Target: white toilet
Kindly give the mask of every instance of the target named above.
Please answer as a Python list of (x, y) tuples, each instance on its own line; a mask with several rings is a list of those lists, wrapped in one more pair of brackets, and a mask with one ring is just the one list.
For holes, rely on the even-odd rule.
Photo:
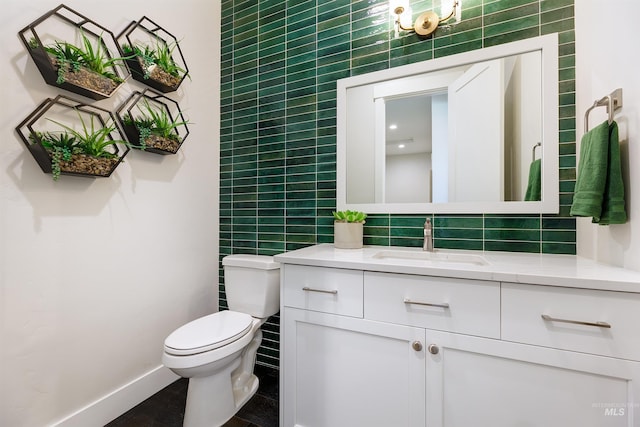
[(262, 339), (261, 325), (271, 316), (279, 312), (279, 265), (271, 256), (239, 255), (224, 256), (223, 261), (226, 294), (229, 310), (218, 312), (195, 320), (177, 329), (166, 338), (164, 345), (163, 364), (181, 377), (189, 378), (187, 398), (183, 427), (211, 427), (220, 426), (230, 419), (254, 394), (258, 387), (258, 380), (253, 371), (257, 351)]

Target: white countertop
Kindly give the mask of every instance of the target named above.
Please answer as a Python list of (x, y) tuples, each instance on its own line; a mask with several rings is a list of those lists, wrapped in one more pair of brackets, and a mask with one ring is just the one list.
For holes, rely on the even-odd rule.
[(399, 251), (416, 253), (422, 253), (421, 248), (374, 246), (366, 246), (361, 249), (337, 249), (331, 244), (320, 244), (277, 255), (274, 257), (279, 263), (375, 271), (496, 281), (605, 290), (640, 293), (640, 272), (602, 264), (589, 259), (571, 255), (539, 254), (504, 252), (489, 252), (435, 249), (438, 255), (450, 254), (479, 256), (486, 260), (486, 265), (480, 265), (461, 262), (433, 261), (417, 259), (379, 258), (373, 257), (383, 251)]

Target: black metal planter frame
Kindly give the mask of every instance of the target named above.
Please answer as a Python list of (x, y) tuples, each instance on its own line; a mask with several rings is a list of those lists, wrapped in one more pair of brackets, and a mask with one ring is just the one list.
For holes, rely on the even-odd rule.
[(113, 33), (109, 30), (83, 15), (62, 4), (56, 8), (46, 13), (21, 30), (18, 34), (41, 74), (47, 84), (96, 100), (108, 98), (120, 88), (129, 76), (127, 68), (122, 64), (115, 65), (109, 68), (114, 75), (122, 80), (122, 82), (113, 82), (116, 86), (108, 94), (65, 81), (58, 83), (58, 69), (60, 65), (53, 65), (51, 56), (45, 49), (45, 43), (36, 30), (39, 26), (52, 19), (56, 19), (61, 23), (75, 27), (76, 32), (81, 31), (86, 37), (96, 40), (101, 40), (101, 44), (108, 59), (113, 59), (110, 52), (119, 52), (119, 48)]
[(115, 141), (125, 141), (124, 134), (111, 111), (60, 95), (55, 98), (47, 98), (28, 116), (15, 128), (17, 132), (31, 154), (45, 173), (52, 173), (52, 156), (42, 143), (41, 136), (43, 129), (38, 129), (43, 123), (41, 119), (47, 120), (46, 114), (52, 112), (52, 108), (59, 107), (61, 111), (68, 109), (76, 110), (80, 114), (84, 114), (98, 121), (103, 129), (109, 123), (113, 123), (115, 130), (108, 136), (113, 142), (113, 152), (117, 157), (116, 161), (108, 172), (103, 174), (94, 174), (61, 170), (60, 175), (69, 175), (89, 177), (109, 177), (130, 150), (129, 146)]
[(123, 129), (132, 148), (141, 148), (140, 133), (139, 129), (132, 122), (137, 118), (144, 114), (144, 110), (140, 104), (147, 102), (155, 108), (165, 113), (172, 122), (174, 121), (180, 123), (175, 129), (176, 134), (179, 139), (175, 150), (166, 150), (147, 145), (145, 146), (144, 151), (164, 155), (175, 154), (183, 144), (189, 133), (187, 124), (188, 120), (184, 116), (177, 102), (151, 89), (146, 89), (142, 92), (136, 91), (116, 110), (116, 115)]
[[(182, 69), (178, 76), (174, 76), (175, 82), (172, 84), (167, 84), (154, 78), (153, 74), (144, 63), (144, 59), (137, 56), (126, 60), (126, 63), (130, 70), (132, 77), (145, 85), (164, 93), (176, 91), (188, 75), (189, 71), (177, 38), (173, 35), (144, 15), (139, 21), (132, 21), (117, 37), (118, 46), (120, 53), (123, 57), (130, 57), (130, 52), (125, 51), (125, 46), (129, 46), (132, 50), (135, 46), (143, 45), (152, 48), (160, 46), (173, 52), (172, 59), (176, 65)], [(151, 39), (151, 45), (148, 44)]]

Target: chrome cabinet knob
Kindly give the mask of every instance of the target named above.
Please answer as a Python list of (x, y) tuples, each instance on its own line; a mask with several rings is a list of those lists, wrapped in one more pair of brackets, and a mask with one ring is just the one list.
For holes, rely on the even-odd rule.
[(412, 344), (412, 348), (416, 351), (421, 351), (423, 347), (422, 343), (419, 341), (414, 341)]
[(433, 344), (432, 344), (428, 346), (428, 350), (431, 354), (435, 355), (439, 353), (439, 348), (437, 345)]

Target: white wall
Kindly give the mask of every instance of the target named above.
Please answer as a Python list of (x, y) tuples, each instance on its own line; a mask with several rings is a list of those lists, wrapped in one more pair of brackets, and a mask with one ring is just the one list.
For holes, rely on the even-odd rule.
[(443, 203), (448, 202), (448, 189), (449, 185), (448, 180), (449, 173), (448, 146), (448, 98), (446, 94), (438, 95), (432, 97), (432, 152), (431, 156), (432, 172), (432, 203)]
[[(217, 309), (218, 263), (219, 75), (219, 2), (203, 0), (166, 1), (114, 0), (68, 0), (63, 3), (118, 34), (128, 23), (145, 15), (179, 38), (193, 79), (169, 96), (178, 101), (191, 123), (190, 134), (177, 155), (164, 156), (132, 151), (110, 178), (94, 179), (63, 176), (57, 183), (42, 172), (13, 130), (42, 100), (64, 92), (74, 98), (83, 98), (46, 85), (18, 38), (18, 31), (49, 10), (61, 4), (59, 0), (4, 0), (0, 17), (0, 101), (0, 311), (0, 425), (25, 427), (51, 425), (68, 418), (62, 425), (100, 426), (173, 380), (173, 374), (160, 367), (163, 340), (176, 326)], [(132, 80), (111, 99), (91, 103), (113, 110), (133, 90), (144, 87)]]
[(386, 156), (386, 172), (385, 181), (386, 187), (385, 194), (387, 203), (427, 203), (431, 201), (431, 157), (429, 153), (414, 153), (414, 154)]
[(376, 170), (376, 150), (370, 149), (375, 146), (375, 126), (371, 126), (372, 117), (376, 117), (375, 106), (373, 102), (373, 85), (367, 85), (349, 88), (346, 106), (346, 115), (350, 123), (362, 124), (362, 126), (348, 126), (346, 138), (349, 142), (346, 146), (346, 157), (349, 166), (346, 170), (346, 180), (347, 184), (346, 199), (348, 203), (372, 203), (376, 196), (376, 176), (370, 172)]
[[(541, 82), (541, 56), (539, 52), (531, 52), (527, 54), (519, 55), (515, 61), (505, 61), (505, 87), (506, 91), (505, 106), (505, 200), (524, 200), (527, 186), (530, 166), (532, 162), (532, 150), (536, 143), (542, 141), (541, 128), (540, 124), (542, 120), (541, 114), (542, 110), (540, 91), (540, 85), (525, 84), (525, 82)], [(540, 158), (541, 150), (539, 147), (536, 151), (536, 158)]]
[[(619, 129), (623, 161), (622, 165), (629, 222), (623, 225), (600, 226), (591, 224), (590, 219), (579, 217), (577, 227), (578, 254), (607, 263), (640, 271), (640, 81), (638, 77), (640, 70), (640, 59), (637, 54), (637, 41), (640, 37), (640, 28), (636, 22), (640, 12), (640, 3), (635, 0), (580, 0), (575, 2), (576, 26), (576, 91), (577, 138), (581, 140), (584, 130), (584, 112), (594, 102), (620, 86), (623, 90), (623, 108), (616, 116)], [(603, 106), (592, 111), (589, 117), (590, 126), (606, 120), (606, 110)], [(602, 16), (615, 16), (615, 19), (602, 20)]]

